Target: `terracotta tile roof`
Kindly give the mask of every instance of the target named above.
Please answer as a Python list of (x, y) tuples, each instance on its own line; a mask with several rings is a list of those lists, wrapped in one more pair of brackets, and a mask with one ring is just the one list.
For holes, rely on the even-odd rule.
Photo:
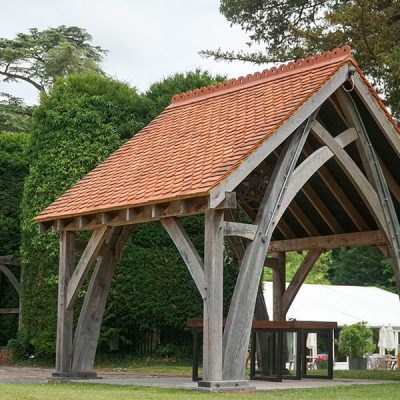
[(339, 49), (243, 77), (174, 96), (171, 104), (154, 120), (42, 212), (35, 220), (42, 221), (149, 204), (176, 199), (205, 195), (236, 168), (257, 147), (271, 135), (347, 61), (353, 62), (348, 45)]

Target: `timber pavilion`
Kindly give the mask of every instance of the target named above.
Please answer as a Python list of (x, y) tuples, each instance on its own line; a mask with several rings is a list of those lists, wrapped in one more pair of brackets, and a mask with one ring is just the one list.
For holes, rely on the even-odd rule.
[[(204, 301), (203, 330), (203, 384), (211, 388), (243, 385), (246, 358), (253, 319), (266, 320), (268, 316), (262, 295), (258, 290), (263, 267), (268, 263), (273, 266), (274, 320), (282, 321), (305, 278), (322, 252), (333, 247), (367, 245), (377, 246), (391, 261), (399, 291), (400, 287), (400, 244), (398, 216), (400, 212), (400, 130), (352, 57), (350, 47), (345, 47), (242, 77), (174, 96), (171, 104), (154, 120), (36, 217), (41, 231), (51, 228), (60, 235), (60, 249), (56, 375), (61, 376), (88, 375), (92, 372), (101, 323), (113, 274), (125, 243), (138, 224), (159, 219), (176, 245)], [(222, 310), (223, 288), (223, 259), (225, 239), (230, 242), (239, 261), (240, 268), (224, 330)], [(205, 259), (201, 259), (179, 221), (181, 216), (205, 213)], [(308, 251), (289, 287), (285, 289), (285, 255), (286, 251)], [(76, 329), (73, 333), (74, 304), (82, 284), (93, 262), (94, 268)], [(75, 266), (75, 232), (89, 230), (93, 233), (79, 261)], [(253, 223), (239, 223), (238, 208), (246, 213)]]

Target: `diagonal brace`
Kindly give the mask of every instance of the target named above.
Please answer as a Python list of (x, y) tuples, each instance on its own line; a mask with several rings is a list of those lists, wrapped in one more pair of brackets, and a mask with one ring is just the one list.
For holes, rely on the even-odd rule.
[(161, 218), (160, 221), (170, 236), (181, 255), (203, 299), (206, 297), (205, 290), (204, 268), (203, 263), (198, 253), (189, 237), (179, 221), (173, 217), (166, 218)]
[(111, 228), (106, 226), (101, 226), (101, 227), (93, 231), (92, 235), (89, 242), (86, 247), (78, 263), (68, 284), (66, 300), (66, 309), (72, 309), (75, 301), (78, 295), (80, 289), (92, 263), (96, 259), (99, 254), (100, 249), (106, 238)]

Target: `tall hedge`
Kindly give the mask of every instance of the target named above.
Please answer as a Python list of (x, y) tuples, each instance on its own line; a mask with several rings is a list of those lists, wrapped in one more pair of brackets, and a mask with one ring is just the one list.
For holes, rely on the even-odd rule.
[(29, 141), (29, 137), (26, 133), (10, 132), (0, 132), (0, 255), (17, 254), (19, 250), (20, 242), (20, 206), (23, 188), (23, 181), (28, 172), (28, 165), (25, 152)]
[[(17, 132), (0, 132), (0, 255), (18, 255), (20, 243), (20, 206), (23, 188), (23, 181), (28, 172), (28, 166), (25, 153), (29, 140), (29, 135)], [(0, 308), (16, 308), (19, 304), (19, 298), (14, 288), (8, 280), (2, 275), (0, 278)], [(18, 315), (0, 315), (0, 346), (6, 345), (9, 340), (16, 335), (18, 324)], [(20, 271), (20, 267), (10, 267), (15, 275), (19, 277)]]
[(41, 101), (32, 118), (31, 139), (28, 154), (30, 165), (29, 175), (25, 182), (22, 206), (22, 241), (21, 254), (23, 262), (23, 279), (22, 314), (23, 330), (22, 335), (33, 345), (36, 356), (43, 358), (50, 358), (54, 357), (57, 301), (57, 277), (59, 246), (57, 236), (49, 231), (43, 235), (38, 235), (37, 224), (33, 219), (36, 215), (117, 148), (121, 143), (144, 125), (142, 114), (143, 100), (134, 89), (123, 83), (92, 73), (71, 75), (56, 82), (49, 96), (43, 95)]

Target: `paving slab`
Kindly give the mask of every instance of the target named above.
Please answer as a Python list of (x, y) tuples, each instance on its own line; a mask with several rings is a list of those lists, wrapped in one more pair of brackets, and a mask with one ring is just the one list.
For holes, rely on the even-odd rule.
[[(116, 385), (130, 385), (154, 387), (167, 388), (196, 389), (198, 384), (192, 381), (190, 377), (182, 376), (152, 375), (127, 371), (107, 371), (97, 370), (98, 379), (72, 379), (68, 382), (81, 383), (111, 384)], [(394, 383), (397, 381), (371, 380), (341, 379), (325, 380), (327, 379), (305, 379), (301, 380), (286, 380), (281, 383), (256, 380), (250, 381), (250, 386), (255, 387), (257, 391), (283, 390), (306, 388), (317, 388), (341, 386), (373, 384), (383, 384)], [(44, 383), (50, 380), (53, 369), (26, 367), (22, 367), (0, 366), (0, 383), (22, 383), (20, 384)]]

